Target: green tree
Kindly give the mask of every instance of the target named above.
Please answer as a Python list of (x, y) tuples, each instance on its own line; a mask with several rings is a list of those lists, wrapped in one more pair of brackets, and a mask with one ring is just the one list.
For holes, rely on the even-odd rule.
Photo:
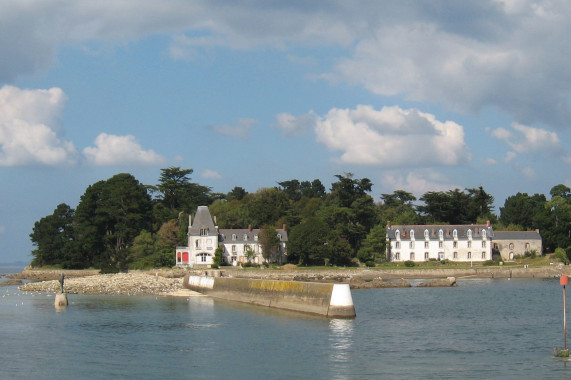
[(305, 219), (298, 225), (292, 228), (288, 240), (288, 260), (293, 263), (304, 265), (323, 264), (328, 255), (326, 247), (327, 239), (330, 230), (327, 224), (323, 219), (316, 217), (310, 217)]
[(212, 267), (217, 268), (223, 265), (223, 249), (220, 245), (219, 247), (217, 247), (214, 254), (213, 263)]
[[(32, 261), (32, 266), (56, 265), (69, 262), (74, 262), (72, 257), (64, 257), (62, 254), (68, 244), (73, 241), (73, 220), (74, 210), (70, 208), (67, 204), (63, 203), (58, 205), (52, 214), (41, 219), (35, 223), (30, 237), (32, 242), (37, 248), (31, 254), (35, 257)], [(74, 253), (68, 252), (68, 256)]]
[(259, 232), (258, 237), (262, 251), (262, 255), (267, 263), (273, 262), (272, 258), (279, 250), (279, 246), (280, 240), (277, 233), (276, 229), (268, 225), (263, 225)]
[(367, 236), (358, 252), (358, 258), (360, 262), (365, 263), (369, 266), (370, 263), (374, 264), (377, 260), (381, 259), (385, 260), (386, 234), (386, 228), (383, 224), (379, 224), (372, 228)]

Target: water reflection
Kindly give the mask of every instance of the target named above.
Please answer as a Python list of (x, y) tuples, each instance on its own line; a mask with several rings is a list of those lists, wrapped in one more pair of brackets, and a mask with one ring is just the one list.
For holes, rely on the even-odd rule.
[(341, 372), (351, 366), (346, 365), (351, 361), (350, 354), (353, 348), (354, 339), (353, 334), (354, 324), (354, 320), (350, 319), (331, 319), (329, 323), (330, 332), (329, 339), (330, 351), (329, 358), (333, 368), (332, 374), (334, 379), (343, 379), (348, 378)]

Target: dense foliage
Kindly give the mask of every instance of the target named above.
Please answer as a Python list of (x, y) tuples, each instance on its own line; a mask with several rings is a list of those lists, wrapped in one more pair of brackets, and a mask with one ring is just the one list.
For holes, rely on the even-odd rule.
[(264, 252), (273, 252), (277, 244), (275, 229), (288, 225), (288, 262), (304, 265), (353, 265), (359, 262), (371, 266), (385, 260), (385, 227), (387, 220), (397, 224), (455, 224), (492, 222), (496, 230), (527, 230), (540, 229), (546, 249), (551, 252), (560, 247), (567, 254), (571, 249), (571, 190), (565, 184), (552, 187), (549, 201), (545, 195), (518, 193), (507, 198), (498, 218), (493, 212), (494, 198), (482, 188), (456, 189), (444, 192), (427, 192), (418, 199), (408, 191), (398, 190), (390, 194), (380, 194), (380, 202), (375, 202), (370, 194), (373, 185), (368, 178), (357, 179), (350, 173), (336, 176), (329, 193), (319, 179), (311, 181), (287, 180), (251, 193), (237, 186), (226, 194), (214, 194), (210, 188), (190, 181), (193, 170), (171, 167), (162, 169), (157, 184), (153, 186), (140, 184), (132, 175), (123, 173), (88, 186), (75, 209), (65, 204), (58, 205), (52, 214), (42, 218), (35, 223), (30, 237), (34, 245), (32, 266), (58, 265), (64, 268), (79, 268), (94, 267), (109, 271), (174, 265), (174, 250), (177, 245), (186, 245), (187, 217), (200, 205), (208, 205), (220, 228), (243, 228), (249, 225), (261, 228)]

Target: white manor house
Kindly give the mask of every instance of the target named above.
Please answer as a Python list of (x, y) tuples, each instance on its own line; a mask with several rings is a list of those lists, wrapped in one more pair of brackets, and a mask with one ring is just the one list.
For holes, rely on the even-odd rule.
[(492, 259), (492, 241), (494, 234), (491, 224), (457, 225), (398, 225), (392, 226), (389, 221), (386, 226), (387, 236), (386, 254), (390, 261), (428, 261), (432, 259), (470, 262), (475, 261), (484, 261)]
[[(176, 247), (176, 266), (201, 267), (208, 267), (212, 265), (216, 248), (220, 246), (223, 250), (223, 264), (236, 266), (250, 261), (255, 264), (260, 264), (264, 262), (261, 245), (258, 239), (259, 229), (254, 229), (250, 226), (245, 229), (219, 229), (207, 206), (198, 206), (194, 219), (189, 216), (188, 241), (188, 247)], [(287, 256), (286, 244), (288, 239), (285, 224), (282, 229), (276, 229), (280, 243), (277, 252), (272, 252), (269, 261), (273, 263), (285, 264)], [(250, 260), (247, 256), (250, 252), (254, 252)]]

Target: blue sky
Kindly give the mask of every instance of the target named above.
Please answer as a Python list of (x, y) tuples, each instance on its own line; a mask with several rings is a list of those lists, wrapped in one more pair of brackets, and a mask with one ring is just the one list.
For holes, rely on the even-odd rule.
[(442, 1), (173, 1), (32, 1), (4, 1), (0, 8), (0, 173), (3, 195), (0, 202), (0, 262), (30, 259), (31, 243), (28, 236), (35, 221), (51, 213), (60, 202), (75, 207), (88, 184), (128, 171), (145, 184), (156, 184), (162, 167), (176, 166), (195, 169), (191, 180), (225, 193), (238, 185), (252, 192), (288, 179), (311, 180), (318, 178), (328, 187), (336, 174), (353, 173), (358, 178), (369, 177), (374, 184), (372, 195), (377, 201), (381, 194), (403, 189), (420, 196), (428, 191), (482, 186), (496, 198), (496, 212), (508, 196), (521, 192), (546, 194), (557, 183), (571, 185), (570, 121), (571, 59), (571, 4), (567, 1), (490, 0)]

